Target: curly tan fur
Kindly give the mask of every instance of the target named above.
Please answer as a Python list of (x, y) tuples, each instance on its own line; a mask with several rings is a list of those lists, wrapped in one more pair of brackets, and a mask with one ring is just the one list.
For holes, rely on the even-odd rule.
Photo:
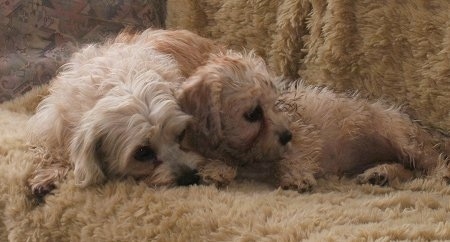
[[(212, 55), (206, 64), (198, 68), (183, 84), (179, 93), (178, 99), (183, 110), (195, 117), (195, 122), (187, 129), (186, 138), (182, 144), (191, 149), (195, 150), (207, 158), (221, 161), (239, 171), (240, 166), (256, 163), (262, 163), (274, 161), (280, 159), (288, 148), (291, 137), (291, 133), (288, 128), (288, 120), (284, 113), (275, 109), (274, 105), (279, 94), (273, 82), (274, 78), (267, 69), (263, 60), (252, 53), (229, 52)], [(225, 176), (230, 178), (230, 183), (232, 176)], [(221, 179), (220, 184), (224, 183)]]
[(387, 106), (380, 102), (372, 102), (353, 96), (347, 96), (334, 93), (326, 89), (304, 85), (298, 82), (288, 87), (281, 96), (276, 107), (288, 114), (293, 125), (293, 133), (292, 148), (279, 163), (279, 179), (280, 185), (286, 188), (292, 188), (302, 191), (308, 190), (315, 185), (315, 178), (331, 175), (348, 176), (358, 175), (358, 182), (385, 185), (395, 180), (405, 181), (413, 177), (413, 170), (426, 174), (437, 173), (436, 169), (445, 169), (444, 176), (448, 176), (449, 170), (447, 166), (439, 166), (445, 163), (437, 140), (397, 108)]
[[(283, 90), (282, 98), (272, 82), (276, 79), (270, 72), (263, 61), (252, 53), (240, 53), (226, 50), (213, 42), (186, 31), (161, 32), (159, 38), (155, 38), (155, 45), (161, 47), (162, 51), (174, 57), (187, 79), (183, 83), (177, 97), (184, 111), (194, 116), (195, 120), (187, 130), (182, 146), (195, 150), (210, 159), (207, 168), (199, 166), (203, 179), (212, 183), (223, 184), (231, 181), (238, 172), (244, 176), (257, 177), (252, 173), (265, 173), (276, 170), (275, 181), (280, 187), (302, 191), (309, 191), (316, 183), (315, 178), (331, 174), (340, 175), (353, 175), (362, 173), (358, 178), (360, 182), (370, 182), (380, 184), (386, 184), (396, 179), (405, 180), (412, 178), (412, 174), (408, 169), (417, 169), (427, 173), (437, 166), (439, 154), (435, 149), (432, 137), (397, 109), (387, 107), (381, 103), (371, 103), (366, 100), (336, 94), (326, 90), (295, 84), (288, 90)], [(249, 121), (245, 117), (257, 107), (261, 109), (261, 117), (255, 121)], [(292, 142), (280, 143), (281, 136), (293, 132)], [(403, 166), (382, 163), (397, 161)], [(191, 43), (194, 48), (187, 50), (186, 43)], [(228, 164), (227, 170), (222, 168)], [(278, 99), (278, 106), (274, 107)]]

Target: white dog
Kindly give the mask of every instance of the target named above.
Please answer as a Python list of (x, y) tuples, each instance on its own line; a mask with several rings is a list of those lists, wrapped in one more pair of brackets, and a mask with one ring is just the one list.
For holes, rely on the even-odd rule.
[(197, 182), (198, 178), (194, 169), (203, 159), (195, 153), (179, 148), (179, 142), (183, 137), (185, 129), (191, 120), (191, 116), (182, 112), (174, 97), (174, 89), (181, 81), (182, 75), (175, 60), (170, 56), (155, 49), (144, 35), (135, 35), (132, 41), (126, 39), (126, 35), (120, 35), (115, 40), (99, 45), (90, 45), (77, 52), (50, 85), (50, 95), (39, 104), (36, 114), (29, 121), (31, 143), (35, 148), (38, 167), (28, 180), (33, 193), (37, 195), (44, 195), (54, 188), (55, 182), (66, 174), (73, 165), (76, 184), (82, 187), (103, 182), (109, 177), (131, 176), (145, 179), (149, 185), (189, 184)]

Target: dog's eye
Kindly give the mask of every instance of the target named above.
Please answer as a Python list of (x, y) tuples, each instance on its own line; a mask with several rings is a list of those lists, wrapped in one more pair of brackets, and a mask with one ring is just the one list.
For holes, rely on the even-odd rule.
[(138, 147), (134, 153), (134, 159), (136, 159), (138, 161), (144, 162), (154, 160), (156, 159), (156, 154), (150, 147), (146, 146), (140, 146), (142, 147)]
[(177, 136), (177, 140), (180, 144), (183, 139), (184, 139), (186, 131), (185, 129)]
[(251, 122), (255, 122), (260, 121), (263, 117), (263, 111), (260, 105), (258, 105), (251, 111), (245, 114), (244, 113), (244, 117), (247, 121)]

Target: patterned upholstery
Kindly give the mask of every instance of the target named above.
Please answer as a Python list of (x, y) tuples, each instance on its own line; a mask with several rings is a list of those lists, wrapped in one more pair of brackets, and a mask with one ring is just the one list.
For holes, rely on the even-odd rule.
[(83, 44), (93, 42), (98, 42), (119, 31), (126, 26), (133, 26), (139, 28), (155, 27), (156, 28), (164, 28), (165, 12), (165, 0), (54, 0), (0, 0), (0, 102), (8, 100), (29, 90), (35, 85), (46, 83), (53, 77), (60, 66), (65, 63), (73, 52)]

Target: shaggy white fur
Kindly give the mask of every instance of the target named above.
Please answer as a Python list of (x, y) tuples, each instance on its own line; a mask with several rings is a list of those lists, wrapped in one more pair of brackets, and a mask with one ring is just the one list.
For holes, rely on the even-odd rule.
[(35, 193), (40, 194), (52, 189), (52, 181), (64, 176), (72, 165), (77, 183), (81, 187), (103, 182), (108, 177), (132, 176), (136, 178), (144, 177), (150, 185), (168, 185), (175, 184), (179, 178), (192, 171), (203, 159), (196, 153), (180, 149), (178, 137), (182, 136), (192, 117), (182, 112), (174, 96), (175, 88), (182, 78), (178, 65), (172, 57), (156, 50), (147, 37), (152, 31), (146, 31), (131, 42), (120, 36), (109, 42), (85, 47), (75, 54), (51, 83), (49, 94), (38, 106), (35, 114), (29, 121), (31, 145), (35, 146), (36, 159), (40, 166), (30, 180), (30, 185)]

